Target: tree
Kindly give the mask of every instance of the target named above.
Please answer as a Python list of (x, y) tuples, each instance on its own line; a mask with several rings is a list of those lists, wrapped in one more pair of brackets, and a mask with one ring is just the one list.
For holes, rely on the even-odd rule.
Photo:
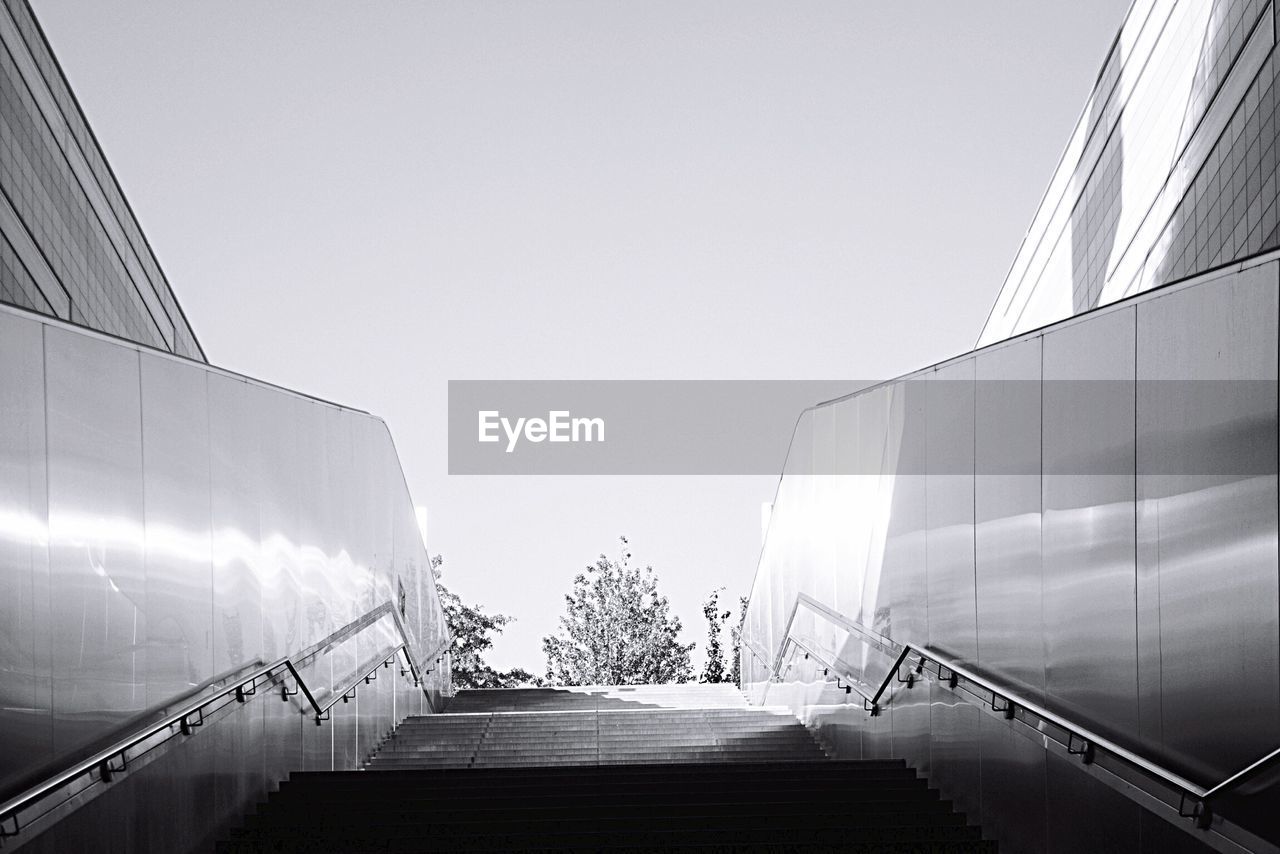
[(702, 676), (700, 681), (706, 683), (720, 683), (726, 681), (725, 663), (722, 639), (724, 623), (731, 617), (731, 611), (720, 611), (719, 595), (725, 588), (719, 588), (711, 591), (707, 599), (703, 604), (703, 614), (707, 624), (708, 637), (706, 651), (706, 659)]
[(566, 612), (560, 619), (559, 634), (543, 638), (543, 649), (547, 659), (546, 679), (549, 684), (570, 685), (600, 684), (613, 685), (689, 682), (693, 674), (689, 655), (695, 644), (681, 644), (677, 638), (682, 628), (679, 618), (671, 614), (667, 598), (658, 592), (658, 579), (651, 566), (641, 570), (631, 566), (626, 537), (620, 537), (621, 547), (619, 559), (611, 561), (604, 555), (575, 576), (571, 592), (565, 596)]
[(454, 688), (507, 688), (538, 683), (537, 677), (520, 668), (498, 672), (484, 661), (483, 654), (493, 646), (492, 634), (500, 634), (508, 623), (514, 621), (514, 617), (500, 614), (486, 614), (480, 605), (467, 605), (455, 594), (448, 590), (441, 581), (443, 558), (437, 554), (431, 560), (441, 606), (452, 638), (451, 648), (452, 676)]
[(707, 683), (728, 682), (741, 686), (741, 652), (742, 634), (748, 602), (747, 597), (740, 597), (737, 619), (730, 627), (731, 649), (729, 662), (725, 661), (722, 639), (723, 628), (733, 615), (731, 610), (720, 610), (719, 597), (724, 588), (712, 590), (703, 606), (703, 615), (707, 622), (708, 637), (706, 661), (701, 681)]
[(730, 667), (729, 681), (741, 687), (741, 653), (742, 637), (749, 599), (742, 595), (739, 599), (739, 609), (737, 622), (731, 629), (731, 641), (732, 659)]

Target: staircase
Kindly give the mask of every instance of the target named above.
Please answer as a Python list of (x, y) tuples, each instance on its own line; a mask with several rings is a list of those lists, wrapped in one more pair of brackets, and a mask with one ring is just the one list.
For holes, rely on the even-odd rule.
[(812, 761), (827, 757), (808, 731), (787, 709), (750, 707), (739, 692), (728, 685), (692, 686), (641, 686), (629, 688), (499, 690), (462, 692), (450, 703), (446, 714), (408, 718), (365, 767), (372, 770), (402, 770), (432, 768), (499, 768), (597, 765)]
[(901, 761), (838, 761), (829, 759), (804, 726), (785, 710), (749, 706), (732, 686), (630, 686), (461, 692), (443, 714), (406, 719), (361, 771), (296, 773), (217, 849), (221, 852), (398, 852), (550, 850), (619, 850), (927, 852), (994, 852), (996, 848)]

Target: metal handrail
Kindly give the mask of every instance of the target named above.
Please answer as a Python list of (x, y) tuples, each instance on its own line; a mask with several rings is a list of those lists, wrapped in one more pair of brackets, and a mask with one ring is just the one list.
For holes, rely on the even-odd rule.
[[(266, 663), (260, 658), (255, 658), (204, 680), (157, 705), (138, 713), (123, 721), (116, 727), (117, 731), (128, 730), (144, 725), (165, 715), (179, 704), (204, 693), (213, 686), (242, 674)], [(27, 778), (42, 782), (49, 775), (43, 772), (54, 764), (48, 763), (37, 768)], [(104, 739), (100, 738), (86, 745), (84, 750), (75, 752), (77, 756), (91, 755), (96, 754), (95, 745), (101, 744)], [(73, 762), (78, 761), (64, 756), (64, 763), (69, 759)], [(62, 773), (60, 768), (52, 773)], [(20, 779), (17, 783), (25, 782)], [(20, 793), (26, 790), (21, 788)]]
[[(348, 687), (341, 692), (335, 691), (331, 693), (331, 699), (323, 706), (319, 705), (310, 691), (306, 689), (305, 682), (299, 677), (291, 662), (286, 665), (294, 676), (299, 688), (303, 690), (314, 711), (314, 719), (317, 726), (329, 719), (329, 711), (340, 701), (344, 703), (353, 698), (360, 683), (368, 684), (375, 679), (378, 670), (388, 667), (398, 654), (407, 647), (402, 643), (392, 649), (391, 653), (378, 661), (374, 666), (361, 675), (356, 677)], [(287, 691), (287, 686), (282, 686), (282, 693)]]
[(742, 647), (746, 649), (758, 660), (768, 668), (773, 667), (768, 654), (756, 649), (754, 645), (749, 639), (743, 638), (741, 642)]
[[(904, 680), (899, 674), (900, 668), (912, 656), (918, 657), (913, 673), (922, 674), (926, 660), (934, 664), (940, 680), (944, 669), (949, 672), (946, 679), (951, 687), (956, 687), (958, 676), (992, 694), (991, 707), (1013, 720), (1018, 706), (1067, 733), (1067, 750), (1087, 764), (1094, 762), (1096, 750), (1100, 749), (1161, 780), (1179, 792), (1184, 800), (1189, 796), (1200, 805), (1189, 813), (1183, 811), (1184, 804), (1179, 804), (1179, 815), (1194, 819), (1198, 827), (1208, 828), (1212, 819), (1211, 801), (1233, 789), (1269, 766), (1280, 763), (1280, 747), (1211, 787), (1203, 787), (1173, 771), (1049, 710), (977, 674), (948, 656), (907, 641), (900, 643), (884, 637), (839, 615), (804, 594), (799, 594), (772, 669), (777, 676), (791, 644), (800, 648), (823, 665), (825, 671), (840, 671), (837, 666), (789, 635), (796, 612), (802, 604), (811, 606), (823, 616), (833, 616), (838, 624), (866, 638), (873, 638), (872, 644), (883, 648), (885, 643), (900, 647), (893, 665), (870, 698), (856, 684), (857, 680), (847, 672), (837, 674), (837, 684), (842, 688), (841, 678), (847, 680), (864, 697), (864, 709), (873, 716), (878, 714), (882, 697), (895, 681), (912, 685), (913, 675)], [(1003, 700), (1003, 707), (996, 708), (996, 700)]]
[(1206, 801), (1224, 792), (1235, 788), (1270, 765), (1277, 764), (1280, 759), (1280, 747), (1232, 775), (1206, 791), (1202, 797), (1202, 801)]
[[(809, 595), (801, 592), (796, 595), (796, 600), (791, 610), (783, 635), (784, 639), (790, 637), (797, 613), (802, 605), (806, 606), (829, 621), (850, 632), (859, 634), (871, 645), (876, 647), (887, 654), (892, 654), (896, 643), (892, 640), (848, 619), (843, 615)], [(776, 665), (774, 669), (776, 675), (777, 671)], [(784, 653), (780, 652), (779, 657)]]
[[(842, 677), (848, 682), (842, 682), (841, 674), (837, 673), (836, 680), (837, 687), (843, 689), (847, 694), (854, 690), (863, 698), (864, 709), (874, 715), (878, 713), (875, 699), (861, 687), (860, 680), (853, 679), (846, 673)], [(830, 675), (830, 671), (839, 669), (834, 663), (826, 661), (820, 653), (801, 641), (788, 637), (784, 643), (789, 643), (805, 652), (805, 659), (812, 658), (822, 664), (824, 675)]]
[[(403, 624), (399, 612), (388, 603), (384, 603), (384, 607), (388, 607), (398, 630), (404, 642), (404, 653), (414, 680), (415, 687), (418, 687), (422, 679), (428, 674), (434, 671), (435, 667), (429, 667), (424, 671), (420, 663), (414, 660), (412, 650), (409, 644), (409, 635)], [(445, 651), (452, 645), (453, 637), (447, 633), (441, 642), (426, 656), (427, 660), (434, 660), (436, 667), (441, 664)]]
[[(16, 835), (22, 830), (17, 816), (20, 812), (78, 778), (96, 771), (100, 780), (107, 784), (117, 774), (127, 770), (127, 751), (175, 725), (181, 734), (187, 735), (204, 723), (204, 710), (233, 694), (237, 702), (245, 702), (257, 693), (258, 679), (283, 678), (279, 672), (286, 669), (298, 686), (290, 692), (286, 683), (281, 686), (282, 699), (286, 700), (301, 691), (312, 707), (318, 726), (328, 717), (328, 711), (340, 700), (351, 695), (361, 681), (368, 683), (377, 669), (388, 666), (398, 653), (404, 653), (409, 669), (400, 674), (413, 677), (414, 687), (420, 687), (423, 678), (435, 669), (421, 670), (410, 652), (408, 634), (392, 602), (385, 602), (293, 656), (286, 656), (252, 670), (249, 674), (230, 679), (238, 670), (228, 671), (229, 683), (218, 690), (194, 699), (154, 723), (120, 738), (110, 746), (74, 763), (0, 805), (0, 839)], [(356, 679), (322, 708), (298, 670), (325, 649), (363, 630), (389, 612), (403, 640), (372, 669)], [(432, 655), (436, 655), (452, 641), (447, 637)], [(12, 827), (3, 826), (12, 819)], [(111, 761), (119, 758), (118, 767)]]

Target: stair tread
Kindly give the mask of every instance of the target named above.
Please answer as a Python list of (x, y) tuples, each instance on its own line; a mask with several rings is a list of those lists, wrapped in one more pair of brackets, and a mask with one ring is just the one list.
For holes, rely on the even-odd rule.
[(406, 717), (360, 770), (294, 773), (216, 847), (223, 854), (266, 851), (416, 852), (470, 850), (764, 850), (877, 852), (995, 852), (995, 845), (902, 760), (832, 760), (810, 730), (785, 708), (750, 706), (733, 686), (590, 686), (568, 689), (498, 689), (462, 692), (449, 701), (445, 714)]

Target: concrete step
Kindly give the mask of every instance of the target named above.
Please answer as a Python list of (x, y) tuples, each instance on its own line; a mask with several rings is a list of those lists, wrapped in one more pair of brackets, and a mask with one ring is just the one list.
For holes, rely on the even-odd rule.
[[(396, 799), (518, 800), (539, 802), (556, 798), (582, 798), (593, 800), (676, 797), (682, 801), (749, 801), (755, 798), (797, 798), (816, 803), (829, 796), (845, 802), (851, 792), (926, 790), (926, 779), (901, 773), (850, 770), (838, 776), (813, 779), (799, 765), (800, 774), (785, 775), (786, 768), (770, 768), (786, 779), (763, 788), (744, 785), (744, 781), (756, 782), (750, 773), (725, 773), (711, 777), (695, 774), (663, 775), (662, 787), (654, 786), (655, 775), (610, 769), (585, 769), (566, 774), (536, 773), (536, 777), (516, 771), (493, 772), (476, 770), (465, 775), (474, 779), (469, 786), (465, 780), (438, 782), (439, 775), (395, 773), (384, 774), (383, 780), (396, 787)], [(305, 795), (312, 802), (340, 801), (346, 803), (366, 799), (385, 800), (386, 792), (358, 776), (351, 780), (339, 780), (310, 783), (296, 779), (288, 780), (267, 797), (269, 802)], [(724, 766), (724, 771), (733, 772), (734, 766)]]
[(415, 769), (506, 769), (671, 766), (687, 767), (701, 763), (738, 764), (824, 760), (825, 753), (806, 728), (786, 709), (748, 707), (733, 686), (629, 686), (604, 688), (475, 691), (459, 694), (450, 704), (448, 714), (409, 717), (365, 767), (382, 772)]
[(474, 742), (458, 742), (434, 739), (393, 739), (383, 743), (383, 749), (392, 745), (412, 747), (463, 747), (473, 749), (481, 747), (532, 746), (550, 750), (581, 745), (624, 747), (658, 743), (671, 744), (742, 745), (750, 744), (789, 745), (809, 743), (815, 741), (810, 733), (778, 734), (745, 737), (733, 736), (674, 736), (669, 733), (621, 737), (598, 736), (594, 734), (580, 736), (541, 736), (534, 738), (497, 738)]
[(447, 712), (438, 714), (406, 718), (406, 725), (427, 721), (448, 721), (458, 723), (466, 723), (487, 720), (517, 720), (523, 718), (538, 718), (568, 720), (587, 719), (598, 717), (622, 720), (634, 717), (646, 717), (673, 720), (701, 717), (724, 719), (744, 719), (774, 717), (793, 717), (787, 709), (756, 708), (746, 709), (691, 708), (676, 710), (658, 709), (636, 710), (535, 710), (458, 713)]
[[(745, 807), (764, 812), (776, 820), (787, 816), (812, 815), (819, 806), (824, 820), (848, 820), (869, 812), (893, 812), (908, 809), (915, 815), (951, 814), (950, 803), (939, 799), (935, 791), (923, 790), (919, 792), (867, 792), (860, 795), (858, 803), (827, 796), (818, 801), (773, 797), (749, 800), (688, 801), (658, 798), (599, 801), (567, 800), (540, 802), (518, 800), (490, 803), (479, 801), (466, 803), (400, 799), (362, 804), (360, 812), (380, 827), (426, 821), (439, 824), (494, 820), (505, 821), (621, 821), (661, 814), (665, 819), (698, 817), (708, 819), (742, 815)], [(334, 801), (323, 810), (314, 810), (315, 802), (277, 804), (256, 814), (262, 818), (247, 822), (250, 827), (291, 813), (314, 812), (321, 817), (315, 822), (322, 826), (327, 822), (338, 823), (347, 811)]]

